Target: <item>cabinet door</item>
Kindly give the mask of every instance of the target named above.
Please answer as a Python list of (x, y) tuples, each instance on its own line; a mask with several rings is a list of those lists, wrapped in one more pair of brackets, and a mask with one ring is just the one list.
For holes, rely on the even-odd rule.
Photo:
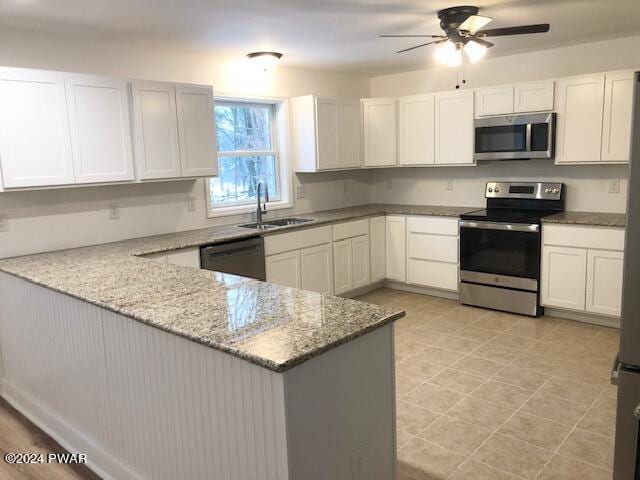
[(175, 85), (161, 82), (136, 82), (132, 84), (134, 144), (135, 158), (139, 179), (154, 179), (180, 177), (180, 158), (175, 90)]
[(332, 252), (331, 243), (303, 249), (300, 252), (301, 274), (301, 289), (328, 294), (333, 294), (333, 271)]
[(268, 256), (265, 259), (266, 274), (267, 282), (295, 288), (301, 288), (301, 271), (300, 250), (280, 254)]
[(74, 183), (74, 175), (64, 82), (61, 73), (36, 70), (8, 68), (0, 68), (0, 160), (5, 188), (48, 186)]
[(544, 246), (542, 256), (542, 305), (584, 311), (585, 309), (586, 270), (587, 260), (587, 249), (550, 246)]
[(379, 281), (384, 280), (386, 276), (386, 218), (383, 216), (370, 218), (370, 255), (371, 259), (370, 266), (370, 274), (372, 283)]
[(214, 176), (218, 175), (216, 131), (214, 121), (214, 111), (213, 92), (211, 86), (193, 86), (177, 85), (176, 90), (176, 103), (178, 119), (178, 129), (182, 177), (207, 176)]
[(604, 93), (605, 78), (604, 74), (595, 75), (559, 80), (557, 86), (557, 120), (556, 163), (569, 163), (598, 162), (601, 158)]
[(477, 116), (508, 114), (514, 113), (514, 88), (510, 85), (506, 86), (493, 87), (477, 89), (475, 93), (475, 112)]
[(339, 106), (337, 99), (318, 98), (316, 101), (316, 125), (318, 170), (328, 170), (340, 168), (340, 147), (338, 138), (339, 136)]
[(65, 78), (75, 175), (75, 183), (96, 183), (133, 180), (133, 152), (131, 134), (128, 83), (121, 79), (84, 75), (66, 75)]
[(334, 280), (334, 293), (337, 295), (352, 289), (353, 280), (353, 274), (352, 270), (353, 264), (352, 255), (351, 238), (333, 243)]
[(429, 165), (435, 163), (434, 154), (435, 150), (434, 142), (435, 101), (433, 95), (418, 95), (420, 96), (403, 97), (398, 100), (399, 118), (398, 130), (399, 134), (399, 155), (398, 160), (400, 165)]
[(474, 118), (473, 91), (462, 91), (457, 92), (438, 94), (435, 98), (435, 165), (466, 165), (473, 164), (474, 138), (474, 128), (473, 124)]
[(515, 85), (514, 90), (514, 107), (513, 109), (515, 113), (521, 113), (543, 111), (549, 111), (553, 110), (554, 102), (554, 81), (544, 81), (542, 82), (532, 82)]
[(587, 260), (587, 267), (586, 310), (589, 312), (614, 316), (620, 316), (621, 312), (623, 269), (623, 252), (611, 251), (589, 250)]
[(630, 158), (632, 114), (634, 87), (634, 72), (623, 72), (617, 73), (605, 74), (604, 112), (601, 161), (614, 162), (628, 162)]
[(406, 282), (406, 239), (405, 218), (397, 216), (387, 216), (386, 221), (386, 278), (400, 282)]
[(354, 101), (342, 100), (339, 106), (339, 163), (341, 168), (358, 167), (362, 167), (362, 156), (361, 152), (362, 138), (362, 123), (361, 106), (359, 101)]
[(353, 289), (369, 285), (370, 283), (370, 244), (369, 235), (364, 235), (352, 238), (351, 240), (352, 258), (352, 287)]
[(364, 165), (369, 167), (388, 166), (396, 165), (396, 100), (393, 98), (378, 98), (376, 99), (366, 99), (362, 100), (363, 112), (364, 146)]

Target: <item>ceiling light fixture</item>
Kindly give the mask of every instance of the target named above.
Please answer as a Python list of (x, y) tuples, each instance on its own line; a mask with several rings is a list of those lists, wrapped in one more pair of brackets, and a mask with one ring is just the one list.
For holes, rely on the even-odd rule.
[(459, 67), (462, 63), (462, 51), (460, 45), (455, 43), (451, 41), (446, 41), (435, 50), (435, 56), (438, 62), (450, 67)]
[(471, 63), (475, 63), (482, 59), (485, 55), (487, 51), (487, 47), (473, 40), (468, 40), (464, 46), (464, 52), (467, 57)]
[(282, 58), (283, 54), (276, 52), (263, 51), (259, 52), (254, 52), (247, 54), (247, 58), (253, 62), (260, 66), (261, 70), (265, 71), (265, 72), (277, 64), (280, 59)]

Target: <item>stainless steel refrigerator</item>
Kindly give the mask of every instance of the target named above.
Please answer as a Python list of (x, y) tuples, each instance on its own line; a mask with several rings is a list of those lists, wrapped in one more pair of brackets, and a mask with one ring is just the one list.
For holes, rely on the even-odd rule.
[(640, 480), (640, 462), (639, 458), (640, 448), (640, 359), (640, 97), (639, 92), (640, 72), (636, 72), (634, 84), (634, 99), (631, 162), (629, 174), (629, 185), (627, 209), (627, 223), (625, 249), (624, 282), (620, 336), (620, 348), (618, 358), (612, 376), (618, 386), (614, 476), (614, 480)]

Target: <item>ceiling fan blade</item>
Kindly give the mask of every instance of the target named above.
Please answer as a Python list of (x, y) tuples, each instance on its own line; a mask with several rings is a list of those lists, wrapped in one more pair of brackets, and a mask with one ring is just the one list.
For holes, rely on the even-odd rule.
[(387, 34), (383, 35), (379, 35), (380, 38), (412, 38), (416, 37), (431, 38), (447, 38), (443, 35), (432, 35), (426, 34), (428, 35), (414, 34), (403, 35), (399, 34)]
[(476, 15), (470, 15), (458, 28), (458, 30), (463, 30), (473, 34), (488, 24), (493, 20), (491, 17)]
[(443, 42), (447, 39), (446, 38), (444, 39), (438, 40), (422, 44), (412, 47), (395, 52), (398, 53), (402, 53), (419, 48), (432, 44), (435, 44)]
[(472, 37), (466, 37), (473, 41), (488, 48), (490, 48), (495, 45), (494, 44), (481, 38), (474, 36), (470, 36)]
[(548, 32), (550, 28), (550, 24), (534, 24), (536, 25), (531, 25), (501, 28), (481, 30), (476, 32), (476, 36), (487, 37), (504, 36), (525, 34), (542, 33)]

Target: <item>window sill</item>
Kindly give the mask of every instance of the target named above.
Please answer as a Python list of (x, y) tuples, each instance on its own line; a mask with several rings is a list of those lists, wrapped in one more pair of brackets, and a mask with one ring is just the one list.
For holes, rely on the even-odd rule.
[[(225, 207), (220, 207), (208, 210), (207, 218), (212, 218), (236, 215), (240, 215), (250, 213), (255, 213), (257, 208), (256, 204), (251, 204), (249, 205), (241, 205)], [(292, 203), (288, 201), (280, 201), (276, 202), (267, 203), (267, 209), (268, 211), (284, 209), (293, 207)]]

